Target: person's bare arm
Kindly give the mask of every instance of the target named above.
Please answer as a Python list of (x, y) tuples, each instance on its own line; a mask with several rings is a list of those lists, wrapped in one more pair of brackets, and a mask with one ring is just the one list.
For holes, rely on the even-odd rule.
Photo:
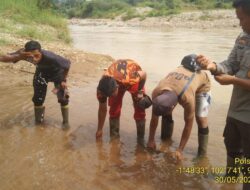
[(98, 126), (96, 134), (96, 138), (98, 138), (102, 137), (102, 131), (104, 124), (107, 112), (107, 101), (106, 101), (103, 103), (99, 102), (98, 117)]
[(10, 62), (14, 62), (14, 63), (20, 60), (20, 56), (17, 54), (10, 55), (6, 54), (8, 55), (0, 55), (0, 62), (4, 62), (9, 63)]
[(245, 89), (250, 90), (250, 79), (244, 79), (229, 75), (225, 74), (221, 74), (223, 75), (219, 75), (215, 76), (215, 80), (221, 84), (222, 85), (229, 85), (231, 84), (240, 86)]
[[(241, 62), (237, 61), (237, 58), (238, 44), (236, 43), (233, 48), (227, 59), (227, 60), (224, 61), (217, 64), (205, 56), (203, 55), (198, 55), (196, 59), (196, 60), (200, 65), (202, 68), (203, 69), (211, 71), (212, 74), (216, 75), (225, 73), (231, 75), (235, 75), (238, 71), (240, 67), (240, 63)], [(237, 43), (237, 40), (236, 41)]]
[(21, 60), (23, 60), (32, 54), (30, 52), (26, 52), (22, 51), (25, 49), (21, 48), (23, 49), (20, 49), (14, 52), (9, 53), (5, 55), (0, 55), (0, 62), (6, 62), (6, 63), (10, 62), (15, 63)]
[(138, 87), (138, 92), (141, 92), (145, 84), (147, 76), (146, 72), (142, 71), (138, 71), (138, 73), (140, 77), (140, 79)]
[(211, 71), (212, 73), (216, 72), (217, 68), (216, 63), (211, 60), (203, 55), (198, 55), (196, 59), (198, 63), (199, 63), (202, 68), (202, 69)]
[(178, 150), (183, 151), (186, 144), (188, 140), (189, 139), (193, 124), (194, 117), (190, 117), (192, 118), (186, 118), (185, 120), (185, 124), (182, 134), (181, 140), (179, 145)]
[(175, 153), (175, 158), (179, 161), (183, 159), (182, 152), (183, 151), (185, 146), (187, 143), (190, 136), (193, 124), (194, 116), (194, 109), (191, 108), (193, 107), (188, 107), (184, 108), (184, 119), (185, 123), (181, 138), (179, 146)]
[(65, 69), (63, 75), (63, 79), (61, 83), (61, 88), (63, 89), (67, 89), (67, 80), (69, 69)]
[(147, 145), (148, 148), (152, 148), (154, 149), (156, 148), (155, 139), (154, 141), (155, 133), (157, 128), (159, 117), (157, 116), (152, 112), (151, 120), (150, 122), (150, 126), (149, 137)]

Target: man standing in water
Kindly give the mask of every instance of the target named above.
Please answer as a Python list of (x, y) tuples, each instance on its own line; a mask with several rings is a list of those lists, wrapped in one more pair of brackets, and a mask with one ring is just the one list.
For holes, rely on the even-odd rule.
[(69, 119), (68, 121), (69, 113), (68, 107), (69, 97), (67, 91), (67, 87), (66, 80), (70, 66), (70, 61), (60, 56), (55, 54), (52, 52), (41, 49), (40, 43), (36, 41), (30, 41), (25, 44), (24, 48), (10, 54), (0, 56), (0, 62), (11, 62), (15, 63), (21, 60), (24, 60), (32, 63), (36, 66), (36, 70), (33, 79), (34, 95), (32, 99), (34, 103), (35, 121), (38, 124), (43, 122), (44, 116), (45, 107), (43, 105), (46, 95), (48, 82), (54, 82), (55, 88), (55, 92), (57, 95), (58, 101), (61, 105), (61, 109), (63, 120), (63, 129), (69, 128)]
[(110, 125), (110, 137), (118, 137), (119, 135), (120, 117), (123, 97), (126, 91), (130, 92), (133, 100), (134, 110), (134, 118), (136, 122), (137, 131), (137, 135), (138, 139), (143, 139), (145, 132), (145, 109), (151, 105), (151, 101), (149, 97), (145, 93), (144, 86), (146, 79), (146, 74), (136, 62), (132, 60), (128, 59), (121, 59), (123, 60), (118, 60), (111, 64), (100, 80), (97, 89), (97, 97), (99, 102), (98, 119), (98, 128), (96, 134), (96, 138), (102, 137), (102, 131), (107, 111), (107, 97), (108, 99), (108, 104), (110, 107), (109, 113), (110, 115), (109, 121)]
[(178, 160), (182, 160), (183, 156), (182, 155), (183, 150), (189, 138), (193, 124), (194, 117), (196, 117), (198, 128), (198, 156), (205, 156), (207, 151), (208, 137), (208, 133), (209, 133), (207, 117), (211, 98), (210, 95), (210, 81), (208, 76), (206, 72), (200, 71), (200, 67), (196, 62), (196, 55), (192, 54), (184, 57), (181, 63), (182, 65), (169, 74), (163, 79), (159, 83), (153, 91), (152, 96), (153, 107), (152, 111), (152, 115), (150, 125), (150, 130), (148, 143), (147, 147), (155, 149), (156, 147), (154, 138), (156, 130), (158, 124), (159, 116), (162, 116), (162, 125), (161, 138), (164, 140), (172, 137), (173, 127), (172, 112), (178, 102), (184, 109), (184, 119), (185, 123), (180, 142), (179, 146), (175, 152), (174, 157)]
[[(227, 60), (221, 63), (217, 64), (202, 55), (198, 56), (198, 59), (202, 67), (209, 70), (216, 75), (214, 79), (223, 85), (233, 85), (233, 90), (225, 127), (223, 136), (227, 152), (227, 171), (226, 176), (231, 177), (236, 177), (241, 173), (231, 169), (234, 168), (238, 171), (242, 169), (243, 176), (248, 179), (248, 183), (244, 181), (243, 189), (245, 190), (250, 189), (249, 176), (250, 178), (250, 106), (250, 0), (235, 0), (232, 6), (236, 9), (236, 13), (243, 31), (238, 37), (235, 42), (235, 44)], [(242, 158), (242, 155), (247, 162), (243, 162), (241, 168), (237, 161)]]

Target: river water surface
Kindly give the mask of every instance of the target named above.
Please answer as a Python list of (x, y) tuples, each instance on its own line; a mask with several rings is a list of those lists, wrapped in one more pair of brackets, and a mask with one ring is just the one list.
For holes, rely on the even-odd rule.
[[(183, 110), (179, 105), (174, 112), (175, 127), (172, 141), (160, 142), (160, 126), (156, 133), (157, 152), (150, 152), (136, 143), (136, 130), (133, 118), (132, 100), (129, 95), (125, 95), (121, 118), (121, 124), (120, 139), (110, 141), (107, 118), (104, 128), (103, 140), (96, 142), (95, 137), (97, 122), (97, 111), (98, 105), (95, 94), (96, 87), (100, 76), (98, 75), (83, 87), (73, 87), (69, 90), (71, 94), (70, 111), (71, 130), (67, 132), (61, 130), (60, 125), (61, 120), (60, 109), (55, 96), (49, 90), (45, 103), (46, 107), (45, 124), (41, 126), (34, 126), (32, 98), (32, 86), (9, 87), (7, 82), (0, 86), (1, 93), (0, 128), (0, 189), (23, 189), (28, 190), (35, 189), (110, 190), (130, 190), (134, 189), (153, 190), (173, 189), (177, 190), (200, 189), (240, 189), (241, 185), (227, 185), (217, 183), (215, 179), (216, 174), (222, 174), (225, 164), (226, 154), (222, 135), (231, 93), (231, 86), (221, 86), (212, 79), (212, 93), (213, 99), (209, 119), (210, 136), (208, 148), (208, 157), (201, 160), (196, 160), (197, 146), (197, 125), (193, 126), (192, 133), (184, 151), (185, 160), (176, 165), (170, 154), (178, 147), (183, 127)], [(217, 62), (222, 61), (227, 57), (240, 30), (215, 30), (176, 29), (172, 30), (153, 28), (149, 29), (141, 28), (98, 26), (83, 26), (71, 25), (70, 27), (75, 47), (86, 51), (110, 55), (115, 58), (130, 58), (136, 60), (148, 74), (148, 79), (146, 83), (146, 89), (150, 95), (157, 82), (170, 71), (179, 65), (183, 56), (193, 53), (201, 53), (207, 55)], [(197, 171), (182, 172), (178, 167), (205, 168), (205, 172), (201, 174)], [(147, 122), (145, 144), (147, 141), (151, 109), (147, 109)]]

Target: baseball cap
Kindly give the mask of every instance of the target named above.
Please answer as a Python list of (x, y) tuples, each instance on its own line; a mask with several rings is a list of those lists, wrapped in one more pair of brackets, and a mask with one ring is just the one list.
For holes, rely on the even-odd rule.
[(163, 115), (165, 115), (167, 112), (172, 110), (175, 105), (176, 107), (177, 101), (178, 103), (178, 98), (175, 92), (171, 91), (165, 91), (165, 92), (156, 97), (152, 100), (153, 106), (153, 113), (158, 116)]
[(191, 54), (186, 56), (182, 59), (181, 64), (182, 65), (187, 69), (193, 72), (201, 70), (201, 68), (199, 64), (196, 60), (197, 56), (196, 54)]
[(110, 97), (114, 91), (117, 87), (117, 83), (115, 79), (109, 76), (103, 76), (99, 82), (97, 89), (102, 92), (105, 96)]

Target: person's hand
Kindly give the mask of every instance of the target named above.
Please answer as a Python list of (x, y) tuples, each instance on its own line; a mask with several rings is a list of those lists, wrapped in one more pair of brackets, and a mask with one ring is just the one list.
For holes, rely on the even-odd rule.
[(196, 59), (196, 60), (201, 67), (202, 69), (207, 70), (214, 71), (216, 70), (216, 66), (215, 63), (203, 55), (198, 55)]
[(233, 84), (235, 77), (236, 76), (233, 76), (225, 74), (220, 74), (222, 75), (218, 75), (214, 77), (216, 81), (220, 83), (222, 85), (226, 85)]
[(32, 53), (30, 52), (26, 52), (22, 50), (21, 50), (16, 54), (20, 60), (24, 60), (28, 59), (29, 60), (33, 60), (34, 58)]
[(147, 148), (154, 149), (156, 149), (156, 145), (155, 141), (148, 141), (147, 146)]
[(51, 92), (56, 95), (58, 93), (59, 89), (55, 87)]
[(139, 91), (137, 95), (137, 99), (139, 100), (144, 97), (144, 95), (142, 91)]
[(10, 55), (18, 55), (23, 52), (24, 52), (24, 48), (20, 48), (22, 49), (18, 49), (18, 50), (14, 52), (8, 53)]
[(140, 100), (141, 99), (145, 96), (144, 95), (142, 91), (138, 91), (136, 95), (137, 96), (134, 96), (135, 103), (136, 101), (138, 103)]
[(61, 88), (63, 89), (67, 89), (67, 83), (64, 81), (62, 81), (61, 84)]
[(101, 138), (103, 133), (102, 130), (97, 130), (96, 135), (96, 139), (100, 139)]
[(181, 150), (177, 149), (176, 151), (172, 153), (173, 158), (178, 162), (182, 161), (183, 159), (183, 155)]

